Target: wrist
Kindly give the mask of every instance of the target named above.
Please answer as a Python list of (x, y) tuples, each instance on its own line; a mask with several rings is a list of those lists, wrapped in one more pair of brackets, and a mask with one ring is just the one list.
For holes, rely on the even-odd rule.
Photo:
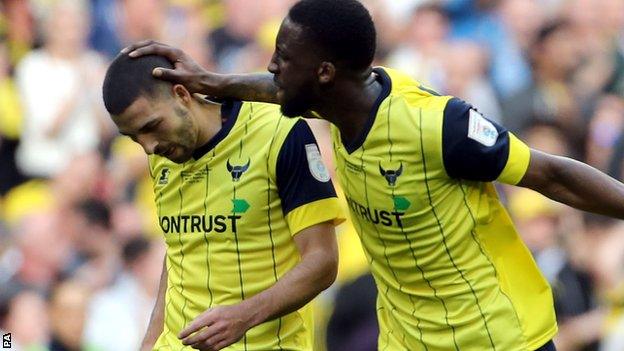
[(227, 76), (225, 75), (213, 73), (207, 71), (203, 71), (200, 75), (200, 80), (199, 80), (201, 87), (201, 92), (206, 95), (213, 96), (222, 96), (227, 85)]
[(267, 304), (258, 301), (252, 298), (253, 299), (244, 300), (241, 304), (241, 308), (243, 312), (244, 318), (244, 322), (248, 330), (264, 322), (268, 319), (268, 313), (266, 309)]

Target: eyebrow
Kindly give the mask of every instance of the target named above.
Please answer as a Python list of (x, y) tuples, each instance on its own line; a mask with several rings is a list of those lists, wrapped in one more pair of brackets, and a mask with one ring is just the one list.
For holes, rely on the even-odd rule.
[(157, 115), (153, 115), (150, 120), (149, 120), (145, 123), (139, 128), (138, 129), (139, 132), (145, 131), (145, 129), (149, 128), (149, 126), (153, 124), (157, 121), (158, 121), (160, 117)]
[[(151, 124), (160, 119), (160, 115), (155, 114), (149, 117), (150, 119), (146, 122), (139, 128), (137, 130), (139, 133), (143, 131)], [(125, 136), (132, 137), (132, 136), (137, 133), (125, 132), (118, 128), (118, 130), (120, 134)]]

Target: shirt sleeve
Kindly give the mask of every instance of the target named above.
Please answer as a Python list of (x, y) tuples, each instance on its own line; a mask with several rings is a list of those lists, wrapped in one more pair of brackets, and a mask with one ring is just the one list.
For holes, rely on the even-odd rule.
[(278, 157), (276, 168), (276, 173), (278, 192), (282, 203), (282, 207), (286, 220), (293, 235), (310, 226), (327, 221), (333, 221), (335, 225), (341, 223), (344, 219), (329, 173), (322, 160), (318, 146), (310, 128), (304, 120), (300, 120), (293, 126), (281, 147)]
[(448, 101), (445, 109), (442, 130), (442, 146), (444, 166), (448, 175), (453, 178), (477, 181), (492, 181), (497, 180), (509, 184), (517, 184), (525, 174), (529, 164), (530, 156), (530, 148), (502, 126), (486, 118), (470, 105), (457, 98), (453, 98)]

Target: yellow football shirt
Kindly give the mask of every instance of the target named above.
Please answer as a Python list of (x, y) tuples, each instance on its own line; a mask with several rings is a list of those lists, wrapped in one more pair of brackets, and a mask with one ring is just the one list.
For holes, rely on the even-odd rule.
[(332, 126), (332, 136), (337, 165), (337, 172), (349, 204), (351, 215), (369, 261), (378, 289), (377, 311), (380, 325), (379, 350), (439, 351), (463, 350), (533, 351), (552, 339), (557, 330), (551, 290), (518, 235), (491, 182), (497, 180), (511, 184), (519, 182), (528, 167), (530, 150), (510, 132), (483, 117), (478, 111), (459, 99), (436, 94), (400, 72), (376, 67), (377, 78), (383, 87), (368, 124), (359, 139), (348, 145), (343, 144), (338, 130)]
[[(222, 115), (227, 118), (218, 134), (207, 144), (195, 151), (193, 159), (180, 165), (159, 156), (150, 156), (149, 160), (159, 221), (167, 245), (166, 268), (168, 273), (164, 329), (153, 349), (160, 350), (186, 350), (176, 336), (180, 330), (202, 312), (213, 306), (235, 304), (268, 288), (300, 261), (300, 255), (292, 237), (302, 230), (317, 223), (342, 220), (337, 198), (313, 136), (304, 120), (282, 117), (278, 106), (258, 103), (231, 102), (223, 105)], [(250, 329), (240, 341), (225, 350), (312, 350), (312, 314), (307, 306), (297, 311)]]

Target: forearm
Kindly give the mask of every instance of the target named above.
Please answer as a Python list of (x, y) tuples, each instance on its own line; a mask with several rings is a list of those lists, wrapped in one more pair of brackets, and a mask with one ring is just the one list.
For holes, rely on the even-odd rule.
[(337, 263), (329, 254), (319, 251), (308, 255), (296, 266), (282, 277), (270, 288), (241, 303), (250, 314), (250, 326), (253, 327), (266, 321), (274, 319), (295, 311), (305, 305), (334, 282), (337, 271), (336, 267)]
[(168, 276), (165, 262), (163, 262), (163, 268), (159, 285), (156, 302), (153, 310), (150, 319), (146, 333), (142, 342), (141, 349), (142, 351), (151, 350), (163, 330), (164, 324), (164, 316), (165, 296), (167, 288), (167, 282)]
[(624, 219), (624, 184), (621, 183), (596, 169), (583, 163), (564, 157), (555, 157), (555, 161), (550, 166), (544, 181), (534, 184), (523, 185), (535, 190), (552, 199), (581, 210)]
[[(207, 79), (202, 79), (204, 87), (204, 93), (207, 95), (233, 98), (246, 101), (254, 101), (272, 103), (277, 103), (277, 88), (275, 85), (271, 74), (266, 74), (258, 73), (255, 74), (219, 75), (219, 80)], [(219, 81), (218, 86), (215, 86), (214, 81)]]

